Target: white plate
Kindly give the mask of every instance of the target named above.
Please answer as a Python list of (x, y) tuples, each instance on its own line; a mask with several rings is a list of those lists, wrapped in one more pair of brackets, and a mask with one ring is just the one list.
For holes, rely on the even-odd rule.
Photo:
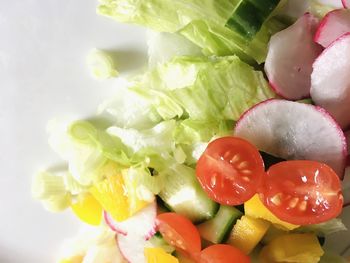
[[(94, 114), (97, 106), (102, 100), (113, 93), (113, 81), (98, 82), (90, 77), (85, 64), (85, 57), (89, 50), (95, 47), (105, 49), (119, 51), (119, 68), (125, 71), (138, 67), (145, 61), (146, 47), (144, 30), (137, 27), (120, 24), (95, 14), (95, 7), (97, 3), (93, 0), (31, 0), (9, 1), (3, 0), (0, 10), (0, 163), (1, 170), (0, 183), (0, 263), (45, 262), (53, 262), (55, 255), (63, 239), (76, 234), (78, 222), (69, 211), (62, 214), (51, 214), (45, 211), (40, 204), (32, 199), (30, 193), (30, 183), (32, 175), (42, 166), (52, 164), (59, 159), (48, 147), (45, 126), (48, 120), (57, 116), (74, 116), (81, 117)], [(343, 250), (346, 245), (345, 238), (350, 233), (342, 233), (341, 238), (332, 238), (338, 250)], [(350, 227), (349, 212), (345, 223)]]
[(97, 0), (30, 0), (10, 1), (2, 0), (0, 11), (0, 162), (0, 263), (7, 263), (42, 263), (54, 262), (54, 256), (64, 238), (72, 236), (77, 232), (77, 221), (70, 211), (62, 214), (52, 214), (44, 210), (40, 203), (32, 200), (30, 193), (30, 183), (32, 175), (43, 166), (52, 164), (60, 159), (48, 147), (45, 129), (47, 121), (54, 117), (63, 115), (80, 117), (95, 113), (98, 104), (109, 95), (113, 93), (113, 81), (97, 81), (91, 78), (85, 63), (85, 58), (88, 52), (95, 47), (103, 49), (117, 50), (119, 55), (119, 68), (126, 70), (136, 67), (146, 58), (145, 29), (119, 24), (112, 20), (96, 15)]

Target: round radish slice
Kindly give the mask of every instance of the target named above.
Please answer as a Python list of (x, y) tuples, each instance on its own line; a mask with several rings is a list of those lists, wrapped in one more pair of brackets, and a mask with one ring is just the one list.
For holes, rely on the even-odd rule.
[(318, 25), (318, 20), (312, 15), (308, 13), (297, 20), (296, 23), (286, 29), (279, 32), (272, 36), (269, 45), (268, 53), (265, 64), (265, 70), (270, 83), (273, 89), (280, 95), (285, 98), (295, 100), (301, 99), (309, 96), (311, 83), (310, 82), (310, 77), (312, 70), (312, 65), (314, 61), (322, 51), (322, 47), (313, 41), (313, 37)]
[(289, 160), (313, 160), (322, 162), (328, 165), (342, 178), (344, 171), (346, 154), (347, 154), (345, 135), (342, 130), (327, 112), (321, 108), (301, 103), (283, 100), (272, 99), (258, 104), (242, 115), (235, 128), (235, 135), (249, 141), (259, 149), (272, 155)]
[(133, 233), (127, 236), (119, 235), (118, 234), (117, 240), (119, 248), (123, 256), (128, 262), (133, 263), (146, 263), (146, 259), (144, 253), (144, 248), (145, 248), (147, 244), (146, 240), (141, 236)]
[(342, 0), (320, 0), (316, 1), (322, 4), (325, 5), (332, 7), (341, 8), (342, 6)]
[(120, 222), (115, 221), (106, 211), (104, 214), (104, 218), (107, 225), (114, 231), (124, 236), (133, 235), (135, 234), (142, 237), (143, 239), (147, 240), (152, 237), (155, 233), (156, 225), (155, 221), (157, 214), (156, 202), (153, 202), (141, 210), (133, 216), (124, 221)]
[(343, 7), (346, 8), (350, 8), (350, 0), (342, 0)]
[(328, 13), (322, 20), (315, 34), (314, 41), (318, 43), (324, 47), (328, 47), (334, 41), (345, 33), (350, 32), (350, 10), (344, 9), (337, 9), (339, 10), (334, 10)]
[(313, 72), (311, 76), (311, 96), (316, 105), (318, 105), (324, 108), (332, 115), (342, 128), (347, 128), (350, 124), (350, 80), (349, 76), (350, 68), (350, 62), (349, 58), (350, 52), (350, 33), (347, 33), (339, 38), (323, 51), (321, 55), (317, 59), (313, 65)]

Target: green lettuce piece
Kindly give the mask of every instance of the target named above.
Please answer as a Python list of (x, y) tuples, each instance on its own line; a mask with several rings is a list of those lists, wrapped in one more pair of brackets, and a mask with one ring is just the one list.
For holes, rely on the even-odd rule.
[(148, 100), (145, 100), (144, 97), (129, 89), (129, 86), (133, 83), (121, 78), (116, 79), (116, 87), (117, 85), (116, 93), (113, 97), (109, 98), (99, 105), (98, 110), (99, 118), (105, 118), (109, 121), (111, 126), (116, 126), (124, 128), (145, 129), (151, 128), (162, 120), (160, 116)]
[(251, 67), (242, 61), (236, 56), (211, 58), (203, 57), (176, 57), (166, 64), (159, 66), (154, 70), (146, 74), (140, 82), (131, 89), (150, 101), (163, 119), (181, 118), (186, 119), (209, 121), (228, 120), (237, 120), (242, 113), (257, 103), (275, 96), (264, 77), (262, 72), (256, 71)]
[(326, 222), (318, 224), (302, 226), (294, 230), (294, 232), (303, 233), (312, 232), (320, 236), (324, 236), (341, 231), (346, 231), (347, 229), (345, 225), (343, 224), (342, 220), (338, 218), (334, 218)]
[(201, 48), (204, 55), (212, 55), (223, 56), (236, 54), (244, 61), (252, 64), (256, 62), (261, 63), (265, 60), (268, 42), (271, 35), (279, 30), (275, 31), (276, 26), (270, 27), (274, 22), (267, 22), (263, 24), (262, 28), (257, 35), (252, 41), (225, 26), (236, 7), (242, 1), (236, 0), (225, 1), (209, 0), (189, 0), (185, 1), (159, 0), (100, 0), (100, 5), (97, 10), (99, 14), (107, 16), (122, 22), (132, 23), (144, 26), (156, 31), (163, 32), (178, 33), (184, 36), (196, 45)]
[(60, 155), (63, 160), (67, 161), (68, 165), (68, 170), (72, 177), (82, 186), (89, 186), (94, 182), (103, 179), (103, 175), (99, 170), (109, 161), (113, 161), (120, 165), (121, 169), (126, 166), (129, 166), (130, 162), (129, 161), (130, 149), (123, 145), (120, 139), (111, 136), (102, 129), (97, 128), (91, 123), (87, 121), (77, 121), (69, 124), (55, 121), (52, 121), (49, 126), (49, 142), (52, 148)]
[(182, 35), (176, 33), (158, 32), (148, 30), (147, 35), (148, 52), (149, 62), (149, 66), (152, 68), (160, 64), (166, 63), (175, 56), (203, 56), (201, 48), (196, 45)]
[(108, 128), (107, 131), (109, 134), (117, 137), (121, 140), (123, 144), (127, 146), (133, 150), (133, 152), (137, 152), (142, 149), (148, 148), (153, 150), (156, 152), (171, 152), (174, 148), (175, 145), (173, 141), (173, 132), (176, 126), (176, 120), (168, 120), (170, 121), (165, 121), (158, 124), (152, 128), (147, 130), (127, 129), (114, 126)]
[(97, 13), (107, 16), (122, 22), (133, 23), (148, 27), (156, 31), (163, 32), (176, 32), (190, 22), (199, 19), (215, 21), (217, 23), (224, 25), (239, 1), (235, 0), (224, 1), (210, 0), (183, 0), (179, 1), (167, 0), (100, 0), (100, 4), (97, 9)]

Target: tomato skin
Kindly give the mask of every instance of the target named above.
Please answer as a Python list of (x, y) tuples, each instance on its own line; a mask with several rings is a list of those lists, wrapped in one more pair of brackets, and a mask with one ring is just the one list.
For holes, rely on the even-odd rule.
[(330, 167), (325, 164), (314, 161), (287, 161), (276, 164), (269, 168), (262, 191), (259, 195), (261, 200), (269, 210), (282, 220), (292, 224), (303, 225), (322, 223), (331, 219), (339, 215), (342, 209), (343, 202), (343, 198), (341, 190), (341, 184), (338, 176)]
[(261, 184), (263, 178), (265, 174), (264, 169), (264, 162), (257, 148), (242, 138), (232, 137), (224, 137), (214, 140), (209, 144), (197, 163), (196, 170), (197, 177), (202, 187), (206, 192), (210, 198), (219, 203), (225, 205), (239, 205), (250, 199), (257, 191)]
[(237, 248), (234, 247), (230, 245), (220, 244), (216, 244), (218, 245), (213, 245), (203, 250), (200, 254), (198, 262), (201, 263), (249, 263), (251, 262), (249, 257), (247, 256)]
[(167, 242), (172, 245), (180, 252), (186, 255), (190, 256), (198, 254), (201, 250), (201, 242), (200, 235), (197, 229), (190, 220), (183, 216), (172, 212), (164, 213), (157, 216), (157, 228)]

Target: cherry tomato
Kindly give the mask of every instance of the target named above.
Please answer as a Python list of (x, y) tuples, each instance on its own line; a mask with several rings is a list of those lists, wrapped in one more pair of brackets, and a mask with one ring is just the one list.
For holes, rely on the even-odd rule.
[(262, 191), (259, 195), (266, 207), (280, 219), (293, 224), (303, 225), (320, 223), (338, 216), (342, 209), (343, 199), (339, 177), (329, 166), (315, 161), (285, 161), (272, 166), (269, 168)]
[(197, 229), (190, 220), (183, 216), (175, 213), (164, 213), (157, 216), (157, 225), (159, 231), (167, 242), (172, 245), (180, 252), (191, 256), (197, 254), (201, 251), (201, 241), (199, 233)]
[(225, 137), (214, 140), (210, 143), (200, 158), (197, 163), (196, 172), (197, 177), (202, 187), (206, 192), (210, 198), (221, 204), (228, 205), (239, 205), (250, 199), (256, 192), (261, 183), (261, 181), (264, 176), (264, 164), (261, 156), (257, 148), (245, 140), (235, 137)]
[(237, 248), (234, 247), (230, 245), (220, 244), (216, 245), (214, 245), (210, 246), (202, 251), (200, 254), (199, 259), (199, 263), (250, 263), (250, 258)]

